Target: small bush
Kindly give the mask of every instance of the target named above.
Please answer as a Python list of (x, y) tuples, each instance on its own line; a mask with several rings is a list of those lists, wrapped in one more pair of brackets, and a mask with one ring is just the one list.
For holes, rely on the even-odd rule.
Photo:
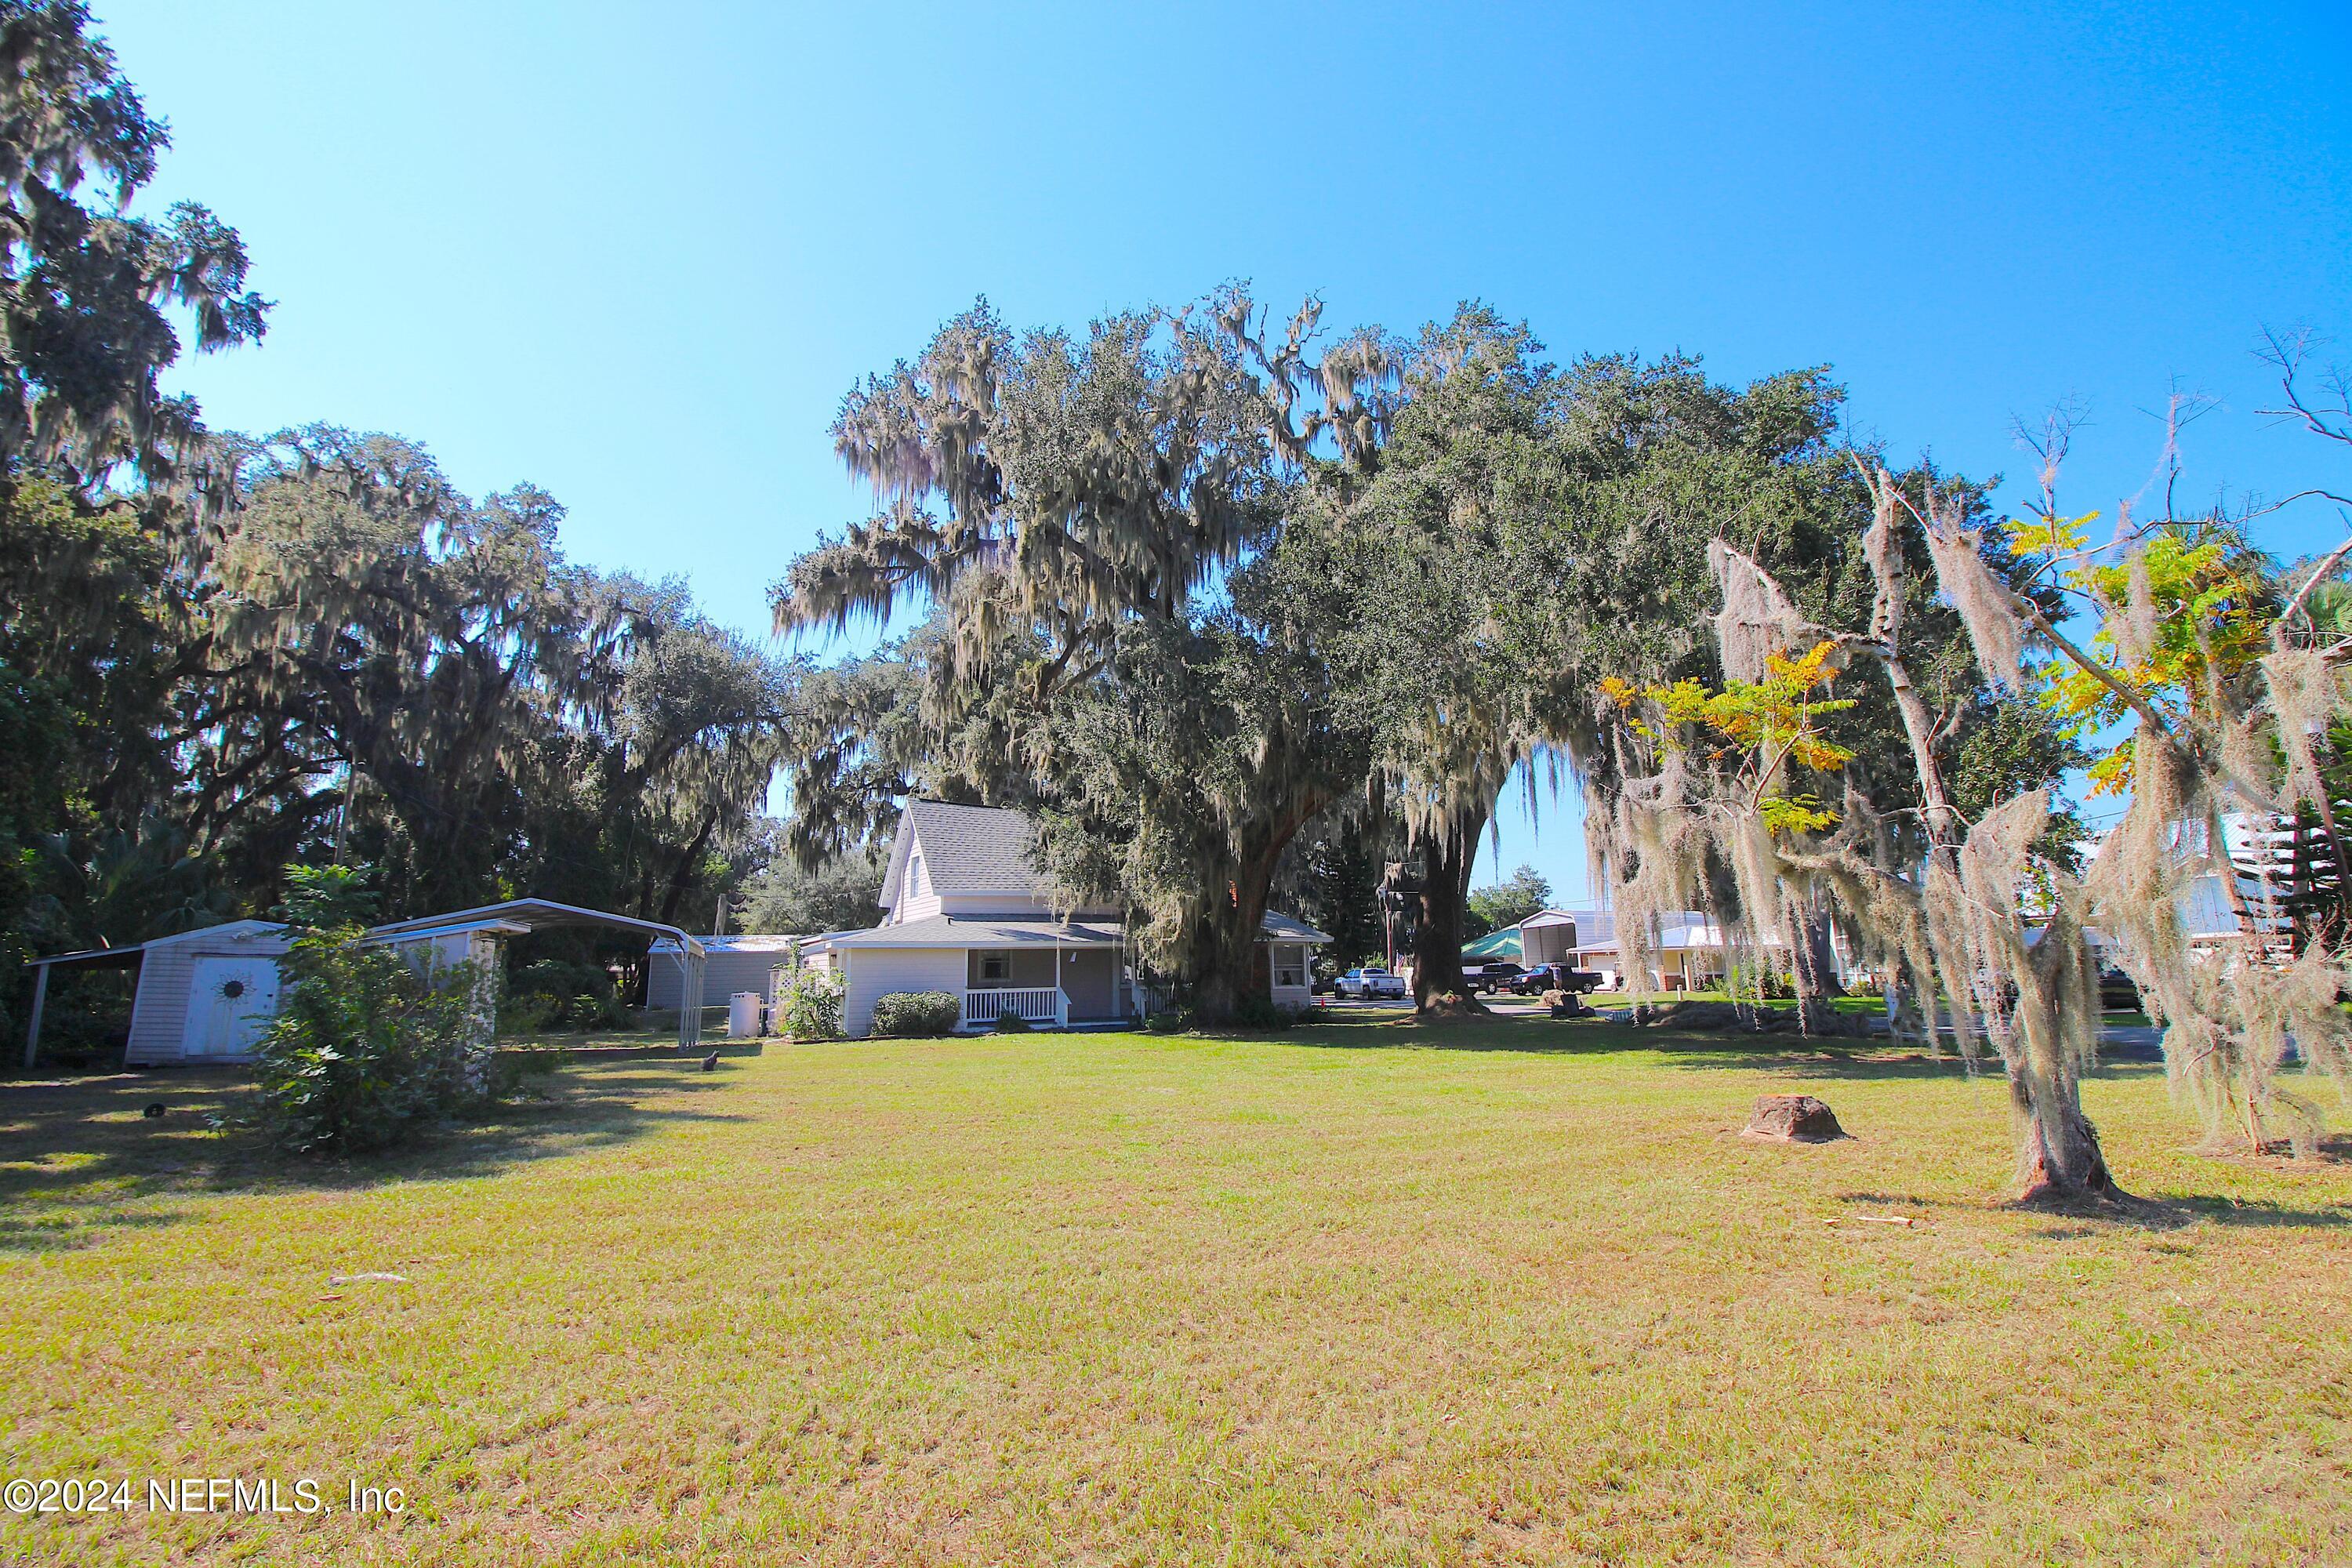
[(1000, 1014), (992, 1026), (993, 1032), (1010, 1034), (1034, 1032), (1034, 1027), (1029, 1021), (1016, 1013), (1008, 1012)]
[(488, 1022), (478, 1005), (478, 976), (470, 963), (436, 971), (415, 968), (396, 951), (365, 942), (360, 876), (343, 868), (293, 871), (286, 907), (294, 945), (279, 963), (284, 984), (279, 1012), (257, 1047), (260, 1124), (278, 1145), (297, 1152), (351, 1153), (393, 1147), (493, 1098)]
[(504, 1035), (531, 1035), (553, 1026), (583, 1031), (623, 1026), (628, 1017), (611, 973), (597, 965), (548, 958), (530, 964), (509, 976), (499, 1003), (499, 1029)]
[(926, 1037), (952, 1034), (961, 1021), (961, 1004), (959, 996), (944, 992), (900, 992), (883, 994), (875, 1003), (871, 1033), (888, 1037)]
[(1150, 1014), (1144, 1021), (1144, 1026), (1147, 1032), (1157, 1034), (1167, 1034), (1178, 1032), (1183, 1026), (1184, 1020), (1181, 1014), (1171, 1010)]
[(780, 1009), (782, 1032), (796, 1042), (840, 1038), (844, 1031), (845, 984), (837, 971), (804, 969), (795, 973), (785, 985)]
[(540, 993), (518, 994), (509, 992), (500, 996), (497, 1010), (497, 1029), (501, 1036), (530, 1036), (543, 1032), (555, 1016), (556, 1008), (553, 997)]
[(1251, 994), (1239, 998), (1233, 1010), (1232, 1027), (1280, 1031), (1289, 1029), (1297, 1019), (1293, 1010), (1277, 1006), (1269, 996)]
[(503, 1050), (493, 1053), (488, 1092), (496, 1099), (509, 1099), (520, 1094), (528, 1080), (551, 1076), (562, 1065), (565, 1055), (560, 1050)]

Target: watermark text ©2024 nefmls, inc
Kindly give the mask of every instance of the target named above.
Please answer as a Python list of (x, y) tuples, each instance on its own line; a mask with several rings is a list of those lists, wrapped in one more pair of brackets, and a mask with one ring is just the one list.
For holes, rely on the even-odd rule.
[(0, 1487), (0, 1504), (10, 1514), (96, 1514), (112, 1512), (191, 1514), (310, 1515), (336, 1511), (397, 1515), (405, 1511), (408, 1500), (402, 1488), (373, 1485), (353, 1479), (339, 1488), (309, 1476), (299, 1479), (196, 1477), (130, 1479), (93, 1476), (67, 1478), (12, 1478)]

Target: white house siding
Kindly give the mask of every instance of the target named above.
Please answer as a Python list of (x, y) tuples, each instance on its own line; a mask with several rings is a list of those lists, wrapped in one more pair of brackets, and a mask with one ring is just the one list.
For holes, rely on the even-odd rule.
[[(946, 912), (946, 901), (938, 894), (930, 890), (927, 880), (923, 893), (907, 895), (894, 911), (889, 923), (905, 923)], [(1000, 900), (989, 907), (992, 910), (1006, 901)], [(959, 900), (960, 904), (971, 903), (969, 900)]]
[(907, 898), (898, 908), (890, 923), (907, 923), (945, 912), (942, 898), (935, 895)]
[(966, 986), (967, 950), (961, 948), (858, 948), (843, 950), (845, 975), (844, 1025), (846, 1035), (861, 1038), (870, 1032), (874, 1004), (884, 994), (898, 992), (944, 992), (961, 998)]
[(1301, 1011), (1311, 1009), (1314, 1005), (1311, 989), (1310, 948), (1305, 943), (1277, 942), (1269, 945), (1269, 997), (1275, 1006), (1282, 1010)]

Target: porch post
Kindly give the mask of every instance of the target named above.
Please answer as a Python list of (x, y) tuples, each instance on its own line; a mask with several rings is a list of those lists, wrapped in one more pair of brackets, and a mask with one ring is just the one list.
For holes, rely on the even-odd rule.
[(51, 969), (50, 963), (43, 963), (36, 965), (37, 973), (36, 988), (31, 1001), (23, 1065), (28, 1070), (35, 1068), (47, 987)]

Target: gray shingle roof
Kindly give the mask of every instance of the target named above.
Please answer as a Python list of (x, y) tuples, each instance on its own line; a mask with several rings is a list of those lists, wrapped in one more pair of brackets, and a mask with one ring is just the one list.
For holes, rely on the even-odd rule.
[[(1027, 818), (1018, 810), (961, 805), (918, 799), (907, 804), (904, 824), (913, 840), (920, 846), (932, 891), (941, 894), (1004, 893), (1043, 897), (1045, 893), (1045, 879), (1030, 858), (1033, 829)], [(900, 866), (893, 864), (893, 884), (904, 874)]]
[(1123, 929), (1117, 921), (1076, 921), (1069, 923), (1014, 917), (940, 915), (894, 925), (888, 925), (827, 939), (831, 948), (909, 948), (930, 947), (1005, 948), (1028, 945), (1056, 945), (1072, 948), (1117, 947), (1123, 942)]
[[(902, 895), (909, 855), (919, 846), (931, 892), (941, 895), (1004, 895), (1046, 900), (1053, 895), (1047, 880), (1030, 857), (1034, 829), (1020, 810), (915, 799), (907, 803), (882, 894), (883, 904), (895, 907)], [(1267, 937), (1294, 942), (1329, 942), (1329, 936), (1291, 917), (1268, 910), (1262, 928)], [(963, 916), (961, 920), (1003, 918)], [(1114, 920), (1107, 929), (1119, 929)]]

